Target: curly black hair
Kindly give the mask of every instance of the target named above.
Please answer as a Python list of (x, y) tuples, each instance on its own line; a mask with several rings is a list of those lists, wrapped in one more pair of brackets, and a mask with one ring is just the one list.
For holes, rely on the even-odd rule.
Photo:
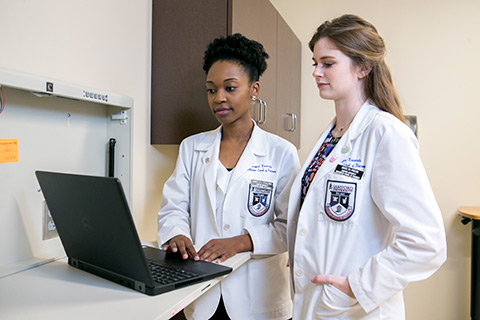
[(248, 73), (250, 82), (258, 81), (260, 77), (267, 68), (267, 64), (266, 60), (270, 57), (265, 51), (263, 45), (256, 41), (251, 40), (240, 34), (237, 33), (226, 37), (220, 37), (215, 39), (209, 44), (207, 49), (204, 54), (204, 60), (203, 69), (207, 74), (214, 62), (221, 61), (233, 61), (239, 63), (245, 70)]

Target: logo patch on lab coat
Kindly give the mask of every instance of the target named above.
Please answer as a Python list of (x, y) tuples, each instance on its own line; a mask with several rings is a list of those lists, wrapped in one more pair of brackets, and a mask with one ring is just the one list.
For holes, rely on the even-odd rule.
[(344, 221), (349, 219), (353, 215), (355, 208), (355, 202), (356, 196), (357, 184), (349, 182), (328, 180), (327, 184), (325, 202), (325, 211), (328, 217), (336, 221)]
[(273, 184), (272, 182), (256, 180), (251, 180), (249, 189), (248, 204), (248, 209), (250, 213), (254, 216), (259, 217), (265, 214), (268, 210), (270, 206), (273, 190)]

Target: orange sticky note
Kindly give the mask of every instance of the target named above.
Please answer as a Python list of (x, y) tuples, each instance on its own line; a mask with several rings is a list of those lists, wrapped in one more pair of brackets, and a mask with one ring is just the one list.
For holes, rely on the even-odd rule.
[(18, 139), (0, 139), (0, 163), (3, 163), (18, 162)]

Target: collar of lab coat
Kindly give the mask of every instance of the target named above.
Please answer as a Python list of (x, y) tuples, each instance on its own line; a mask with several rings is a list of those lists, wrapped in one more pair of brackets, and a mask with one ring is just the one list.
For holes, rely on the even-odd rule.
[[(263, 145), (263, 137), (265, 134), (265, 132), (257, 126), (257, 124), (252, 120), (254, 127), (249, 141), (247, 146), (255, 155), (260, 156), (266, 156), (266, 149)], [(209, 132), (205, 139), (196, 145), (195, 148), (196, 151), (207, 151), (215, 149), (215, 145), (219, 146), (221, 139), (222, 129), (222, 125)], [(218, 154), (216, 154), (216, 155), (218, 159)]]
[[(309, 189), (313, 189), (316, 184), (320, 181), (323, 176), (332, 171), (340, 161), (342, 156), (348, 156), (348, 154), (341, 154), (339, 150), (342, 150), (345, 146), (352, 147), (354, 141), (366, 130), (380, 110), (369, 102), (367, 100), (359, 110), (356, 115), (349, 128), (345, 133), (325, 162), (321, 165)], [(335, 123), (336, 119), (335, 117), (330, 123), (326, 129), (321, 135), (316, 144), (310, 153), (301, 169), (299, 176), (303, 176), (303, 174), (325, 139), (327, 135), (332, 129)], [(294, 188), (300, 188), (299, 183), (300, 185), (301, 178), (295, 182), (299, 185)], [(292, 203), (293, 206), (298, 205), (298, 203)]]
[[(372, 104), (367, 100), (362, 106), (357, 113), (350, 126), (338, 144), (343, 147), (344, 145), (351, 144), (351, 141), (357, 139), (373, 120), (379, 111), (379, 108)], [(330, 131), (331, 131), (336, 121), (336, 117), (334, 117), (328, 126), (320, 136), (316, 144), (307, 159), (307, 160), (311, 160), (318, 150)], [(306, 170), (302, 167), (302, 171)]]
[[(204, 152), (202, 158), (206, 167), (204, 173), (204, 181), (209, 198), (211, 210), (216, 222), (216, 216), (215, 212), (216, 204), (216, 183), (218, 166), (221, 165), (219, 159), (219, 151), (222, 131), (222, 125), (217, 128), (207, 133), (204, 139), (195, 146), (195, 150), (198, 152)], [(254, 125), (253, 131), (248, 143), (235, 168), (230, 183), (232, 184), (245, 173), (247, 172), (251, 165), (256, 163), (257, 157), (264, 157), (266, 154), (265, 141), (264, 137), (266, 133), (256, 125), (256, 123), (252, 120)]]
[[(348, 139), (343, 139), (344, 141), (346, 140), (350, 141), (354, 140), (359, 137), (362, 133), (369, 125), (373, 120), (377, 114), (379, 110), (379, 108), (373, 105), (367, 100), (362, 106), (357, 113), (351, 124), (349, 129), (346, 132), (344, 137)], [(331, 122), (328, 128), (324, 131), (325, 136), (333, 127), (336, 121), (336, 116)]]

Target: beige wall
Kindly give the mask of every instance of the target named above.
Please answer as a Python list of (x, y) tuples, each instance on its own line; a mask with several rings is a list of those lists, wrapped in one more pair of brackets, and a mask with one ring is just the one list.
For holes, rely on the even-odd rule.
[[(444, 217), (448, 243), (448, 260), (438, 273), (428, 280), (410, 285), (405, 292), (408, 319), (434, 320), (469, 319), (469, 300), (470, 226), (462, 226), (455, 210), (460, 205), (480, 205), (480, 175), (475, 163), (480, 156), (478, 121), (480, 113), (476, 75), (480, 74), (480, 65), (473, 55), (480, 50), (480, 22), (476, 16), (480, 10), (480, 2), (475, 0), (421, 1), (407, 0), (397, 1), (375, 0), (352, 1), (296, 0), (271, 0), (303, 43), (302, 81), (302, 148), (298, 151), (303, 161), (322, 130), (334, 114), (331, 102), (321, 101), (311, 76), (311, 55), (306, 45), (315, 28), (324, 20), (346, 13), (356, 13), (373, 22), (378, 28), (387, 43), (388, 53), (387, 59), (407, 113), (418, 116), (421, 154)], [(42, 0), (0, 0), (0, 67), (8, 68), (127, 95), (134, 98), (133, 195), (133, 214), (143, 239), (154, 239), (156, 231), (155, 215), (160, 203), (162, 185), (173, 169), (178, 148), (174, 146), (151, 147), (149, 143), (150, 59), (150, 12), (151, 0)]]

